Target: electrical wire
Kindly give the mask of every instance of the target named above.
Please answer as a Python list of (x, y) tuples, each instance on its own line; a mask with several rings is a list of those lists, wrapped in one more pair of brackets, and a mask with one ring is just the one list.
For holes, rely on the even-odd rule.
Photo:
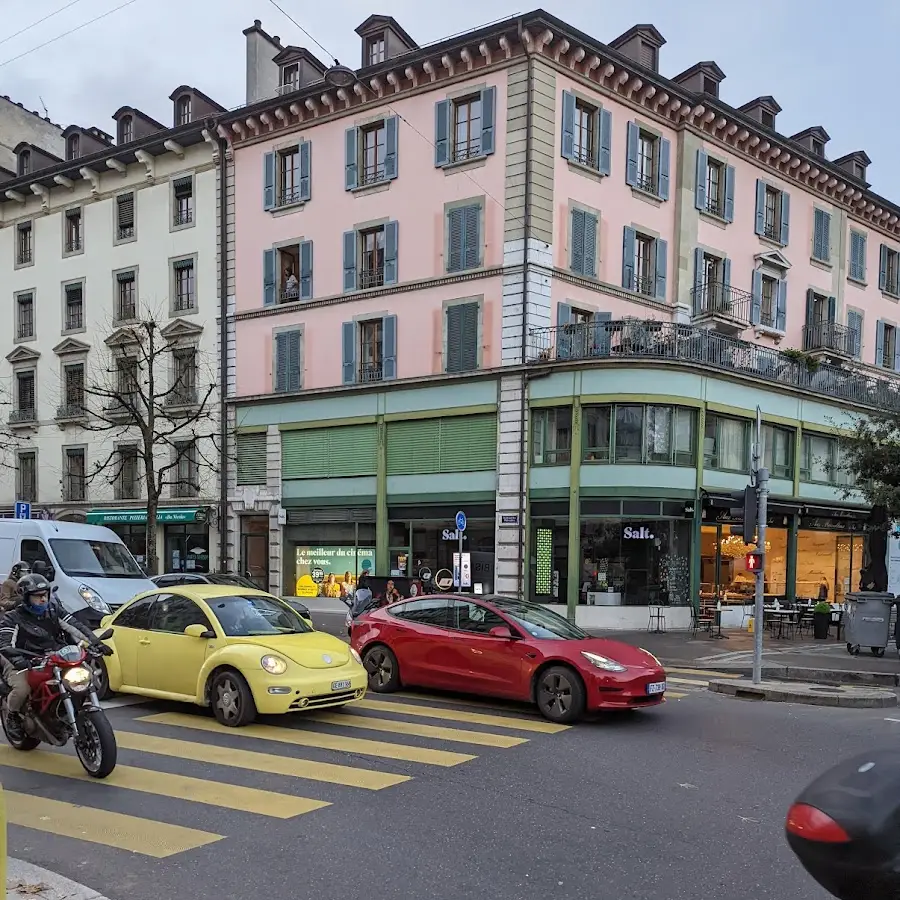
[(274, 0), (269, 0), (270, 3), (296, 27), (329, 57), (333, 61), (336, 63), (338, 62), (337, 58), (332, 54), (311, 34), (302, 26), (285, 10)]
[(36, 51), (56, 42), (89, 26), (137, 2), (137, 0), (128, 0), (113, 9), (108, 11), (69, 30), (34, 47), (0, 63), (1, 68), (25, 57)]
[(0, 40), (0, 45), (2, 45), (52, 18), (80, 2), (82, 0), (71, 0), (67, 4), (48, 14), (36, 21), (14, 33)]

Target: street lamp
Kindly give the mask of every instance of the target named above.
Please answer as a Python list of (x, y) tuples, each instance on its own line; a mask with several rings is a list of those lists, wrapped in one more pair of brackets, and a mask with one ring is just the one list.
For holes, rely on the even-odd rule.
[(325, 71), (324, 78), (325, 82), (329, 85), (336, 88), (347, 88), (355, 84), (357, 80), (356, 73), (348, 67), (341, 64), (335, 59), (335, 64)]

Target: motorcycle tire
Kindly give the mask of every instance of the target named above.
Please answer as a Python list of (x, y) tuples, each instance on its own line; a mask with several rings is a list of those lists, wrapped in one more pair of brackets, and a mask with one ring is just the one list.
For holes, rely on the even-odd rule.
[[(85, 736), (75, 741), (76, 755), (89, 776), (99, 779), (107, 778), (117, 766), (117, 744), (113, 729), (105, 713), (101, 710), (79, 713), (78, 722), (79, 729)], [(94, 753), (89, 755), (85, 746), (86, 733), (93, 732), (92, 743), (95, 748)]]
[(28, 735), (23, 734), (20, 738), (15, 738), (10, 735), (7, 724), (8, 707), (4, 699), (0, 713), (0, 723), (7, 741), (11, 747), (19, 751), (24, 752), (31, 751), (37, 748), (41, 743), (38, 738)]

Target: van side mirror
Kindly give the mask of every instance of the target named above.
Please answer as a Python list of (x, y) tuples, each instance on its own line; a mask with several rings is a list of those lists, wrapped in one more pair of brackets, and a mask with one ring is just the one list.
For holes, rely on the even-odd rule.
[(200, 639), (211, 639), (215, 638), (215, 633), (201, 624), (190, 624), (184, 630), (184, 634), (188, 636)]

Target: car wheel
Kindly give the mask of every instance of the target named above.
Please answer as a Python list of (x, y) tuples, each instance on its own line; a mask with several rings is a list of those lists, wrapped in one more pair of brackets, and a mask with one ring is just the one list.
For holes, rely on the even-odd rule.
[(568, 724), (576, 721), (583, 715), (586, 704), (585, 688), (582, 681), (575, 671), (565, 666), (552, 666), (541, 673), (536, 688), (536, 700), (539, 710), (544, 717), (555, 723)]
[(96, 675), (96, 690), (98, 698), (102, 701), (109, 699), (114, 695), (110, 688), (107, 667), (103, 658), (92, 661), (92, 667)]
[(368, 675), (368, 684), (370, 689), (377, 693), (388, 693), (398, 690), (401, 686), (399, 667), (396, 657), (390, 649), (383, 645), (379, 645), (368, 648), (363, 657), (363, 663)]
[(250, 724), (255, 720), (257, 712), (252, 693), (245, 679), (235, 670), (226, 670), (217, 674), (212, 682), (210, 690), (210, 702), (216, 719), (222, 724), (229, 727), (240, 727)]

